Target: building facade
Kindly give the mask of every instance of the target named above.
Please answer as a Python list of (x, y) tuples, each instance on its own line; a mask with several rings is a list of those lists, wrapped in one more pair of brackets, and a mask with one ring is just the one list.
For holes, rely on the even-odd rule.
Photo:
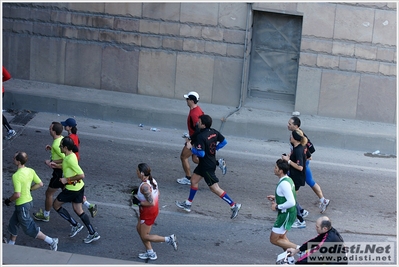
[(200, 92), (202, 102), (233, 106), (245, 105), (250, 98), (292, 104), (292, 109), (305, 114), (391, 123), (396, 123), (397, 2), (326, 3), (276, 3), (259, 2), (251, 3), (173, 3), (141, 3), (137, 2), (115, 3), (32, 3), (22, 2), (18, 3), (2, 3), (3, 13), (3, 64), (8, 68), (15, 78), (161, 97), (181, 99), (183, 94), (193, 90)]

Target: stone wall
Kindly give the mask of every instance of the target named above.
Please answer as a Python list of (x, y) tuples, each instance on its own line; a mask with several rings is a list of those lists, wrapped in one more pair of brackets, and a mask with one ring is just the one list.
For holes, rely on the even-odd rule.
[(244, 51), (244, 42), (247, 12), (247, 5), (240, 3), (108, 3), (3, 3), (3, 61), (15, 78), (26, 79), (77, 86), (171, 98), (182, 98), (185, 93), (192, 90), (200, 92), (201, 101), (224, 105), (237, 106), (239, 102)]
[[(3, 3), (3, 63), (16, 78), (26, 79), (169, 98), (181, 98), (186, 91), (195, 90), (201, 93), (201, 101), (231, 106), (237, 106), (246, 82), (249, 62), (244, 62), (244, 54), (250, 53), (250, 28), (246, 39), (247, 17), (252, 18), (245, 3), (62, 3), (22, 3)], [(249, 5), (255, 10), (297, 15), (303, 17), (302, 37), (295, 106), (296, 110), (306, 114), (396, 123), (396, 71), (397, 7), (395, 2), (333, 3), (290, 2), (284, 3), (259, 2)], [(248, 50), (244, 52), (246, 41)]]
[(359, 3), (255, 3), (253, 9), (303, 16), (303, 22), (301, 48), (295, 106), (295, 109), (305, 114), (312, 114), (324, 116), (396, 123), (396, 79), (397, 49), (396, 45), (397, 37), (397, 8), (396, 3), (373, 3)]

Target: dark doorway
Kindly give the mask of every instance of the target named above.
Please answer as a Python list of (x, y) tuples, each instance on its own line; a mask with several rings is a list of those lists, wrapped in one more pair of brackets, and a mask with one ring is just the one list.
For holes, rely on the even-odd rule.
[(249, 96), (271, 100), (279, 100), (290, 103), (293, 106), (295, 98), (301, 38), (302, 20), (301, 16), (274, 13), (268, 12), (254, 11), (254, 20), (253, 27), (251, 56), (248, 88), (249, 92)]

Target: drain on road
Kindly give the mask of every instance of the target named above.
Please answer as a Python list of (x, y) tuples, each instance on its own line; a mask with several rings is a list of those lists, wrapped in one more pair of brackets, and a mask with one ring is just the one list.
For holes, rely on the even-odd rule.
[(17, 114), (10, 122), (11, 123), (24, 126), (33, 118), (34, 118), (37, 113), (38, 112), (33, 111), (25, 110), (21, 111), (18, 111)]

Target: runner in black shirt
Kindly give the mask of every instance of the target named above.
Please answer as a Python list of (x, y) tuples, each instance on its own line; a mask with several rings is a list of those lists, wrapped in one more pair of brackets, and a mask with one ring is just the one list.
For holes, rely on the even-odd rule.
[(191, 205), (198, 188), (199, 181), (203, 178), (209, 187), (211, 191), (217, 195), (230, 205), (232, 213), (231, 218), (232, 220), (237, 216), (242, 204), (236, 203), (228, 196), (226, 192), (219, 187), (218, 183), (219, 181), (215, 174), (216, 165), (216, 151), (225, 146), (227, 142), (221, 133), (211, 127), (212, 123), (212, 118), (208, 115), (200, 115), (198, 124), (200, 131), (195, 142), (193, 147), (190, 142), (186, 142), (186, 147), (191, 150), (193, 154), (197, 155), (199, 159), (199, 164), (195, 169), (191, 179), (191, 185), (188, 200), (180, 202), (176, 201), (176, 205), (189, 213), (191, 210)]
[[(297, 195), (300, 187), (305, 185), (306, 175), (306, 155), (307, 149), (306, 147), (307, 139), (301, 130), (298, 129), (291, 132), (290, 141), (293, 146), (293, 149), (290, 156), (284, 155), (283, 154), (282, 159), (287, 161), (290, 166), (289, 176), (294, 182)], [(306, 228), (306, 223), (304, 220), (303, 210), (298, 201), (296, 202), (297, 212), (297, 216), (298, 220), (292, 225), (292, 228)]]

